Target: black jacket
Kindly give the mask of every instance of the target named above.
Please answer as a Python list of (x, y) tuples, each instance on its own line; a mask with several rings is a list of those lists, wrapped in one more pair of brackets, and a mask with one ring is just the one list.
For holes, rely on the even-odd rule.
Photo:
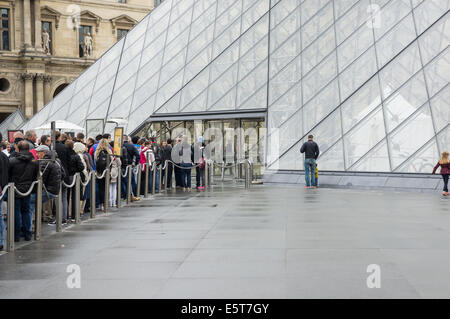
[(8, 183), (8, 176), (9, 160), (7, 156), (2, 152), (0, 152), (0, 188), (3, 189)]
[(69, 174), (69, 170), (68, 169), (70, 165), (70, 161), (69, 148), (62, 143), (58, 141), (54, 144), (56, 145), (55, 148), (57, 155), (61, 162), (65, 171), (65, 174), (68, 178)]
[(136, 147), (128, 142), (124, 142), (123, 146), (125, 147), (128, 153), (128, 163), (129, 165), (133, 163), (138, 164), (139, 164), (140, 160), (140, 156), (139, 152)]
[(301, 153), (305, 153), (305, 158), (308, 159), (317, 159), (319, 155), (320, 154), (318, 144), (313, 141), (306, 141), (302, 146), (300, 150)]
[[(60, 162), (59, 158), (56, 158), (56, 162), (48, 161), (44, 161), (40, 162), (40, 168), (42, 175), (43, 184), (48, 192), (54, 195), (58, 195), (61, 182), (64, 177), (64, 171)], [(44, 157), (44, 159), (51, 159), (51, 152), (48, 152)]]
[(84, 170), (84, 166), (82, 160), (74, 150), (68, 149), (68, 152), (70, 163), (68, 171), (70, 176), (74, 176), (76, 173), (80, 173)]
[[(9, 182), (15, 183), (15, 187), (21, 192), (24, 193), (28, 191), (32, 183), (37, 180), (39, 165), (38, 167), (38, 163), (33, 156), (28, 150), (17, 153), (16, 157), (10, 160), (9, 167)], [(17, 199), (22, 197), (18, 194), (16, 194)]]
[(120, 160), (121, 158), (121, 167), (124, 169), (129, 165), (131, 164), (129, 158), (127, 149), (123, 144), (122, 146), (121, 155)]
[(171, 154), (172, 150), (172, 146), (169, 144), (165, 145), (165, 146), (163, 150), (162, 158), (163, 162), (167, 160), (172, 160)]

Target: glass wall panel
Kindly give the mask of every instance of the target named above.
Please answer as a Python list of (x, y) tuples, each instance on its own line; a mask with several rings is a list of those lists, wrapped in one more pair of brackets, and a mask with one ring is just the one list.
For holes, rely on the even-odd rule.
[(343, 149), (343, 145), (342, 140), (340, 140), (319, 157), (318, 162), (318, 169), (321, 171), (344, 171)]
[(428, 87), (428, 92), (431, 97), (435, 95), (439, 91), (450, 82), (450, 47), (446, 47), (448, 48), (437, 57), (429, 64), (425, 68), (425, 75)]
[(406, 120), (404, 124), (389, 137), (389, 143), (392, 166), (394, 170), (400, 165), (407, 160), (420, 148), (433, 137), (434, 133), (430, 111), (429, 105), (427, 104), (420, 109), (416, 114)]
[(450, 84), (449, 84), (437, 94), (430, 100), (431, 107), (436, 131), (439, 131), (447, 125), (450, 121), (450, 108), (449, 104), (450, 98)]
[(440, 155), (438, 151), (437, 144), (435, 140), (427, 144), (415, 155), (404, 164), (396, 170), (397, 172), (408, 173), (431, 173), (436, 163), (440, 157)]
[(373, 149), (350, 169), (350, 171), (378, 172), (390, 172), (390, 165), (389, 161), (388, 150), (386, 140), (383, 141)]

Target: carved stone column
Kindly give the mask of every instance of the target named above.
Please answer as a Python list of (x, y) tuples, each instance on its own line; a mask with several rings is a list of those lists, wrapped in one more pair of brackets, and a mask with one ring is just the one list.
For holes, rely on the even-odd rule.
[(25, 83), (24, 87), (25, 91), (24, 93), (25, 101), (25, 115), (28, 119), (29, 118), (33, 115), (33, 81), (34, 75), (30, 73), (24, 73), (23, 72), (22, 77), (23, 78)]
[(44, 104), (44, 80), (45, 76), (43, 73), (39, 73), (35, 75), (36, 81), (36, 104), (37, 112), (38, 112), (43, 108)]
[(35, 48), (39, 51), (43, 51), (42, 45), (42, 41), (41, 37), (42, 37), (41, 31), (42, 27), (41, 23), (41, 7), (40, 0), (34, 0), (34, 6), (35, 26)]
[(28, 48), (32, 47), (31, 40), (31, 34), (32, 30), (31, 25), (31, 13), (30, 0), (23, 0), (23, 22), (24, 42), (24, 49), (28, 49)]
[(52, 77), (48, 75), (44, 75), (44, 105), (48, 104), (51, 99), (52, 99), (51, 92), (51, 87)]

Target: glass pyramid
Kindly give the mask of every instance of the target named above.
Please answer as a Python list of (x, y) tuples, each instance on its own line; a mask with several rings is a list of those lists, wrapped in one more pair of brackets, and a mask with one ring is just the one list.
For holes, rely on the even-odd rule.
[(440, 152), (450, 149), (450, 110), (448, 102), (450, 98), (450, 0), (183, 0), (166, 0), (152, 12), (25, 125), (25, 130), (53, 120), (62, 119), (84, 126), (86, 119), (103, 119), (122, 118), (128, 120), (125, 132), (130, 133), (141, 127), (152, 114), (201, 113), (224, 111), (240, 113), (254, 108), (267, 111), (267, 149), (276, 154), (266, 154), (268, 169), (303, 169), (302, 157), (298, 150), (308, 134), (313, 134), (321, 149), (320, 163), (322, 170), (418, 173), (429, 173)]

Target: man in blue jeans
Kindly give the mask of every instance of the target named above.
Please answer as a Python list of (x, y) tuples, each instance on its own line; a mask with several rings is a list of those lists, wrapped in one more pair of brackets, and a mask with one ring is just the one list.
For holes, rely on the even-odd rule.
[[(10, 160), (8, 174), (9, 178), (9, 182), (13, 182), (18, 191), (22, 193), (27, 193), (32, 184), (37, 178), (39, 169), (38, 162), (34, 159), (33, 154), (29, 152), (29, 144), (25, 140), (18, 143), (18, 152), (16, 156)], [(16, 192), (14, 201), (15, 209), (15, 242), (19, 241), (22, 227), (24, 227), (25, 240), (27, 241), (31, 240), (33, 214), (33, 210), (31, 206), (31, 200), (30, 195), (22, 196)]]
[(305, 170), (305, 179), (306, 183), (305, 188), (317, 188), (316, 178), (315, 177), (315, 173), (316, 161), (320, 153), (318, 145), (313, 140), (313, 135), (308, 135), (308, 141), (303, 144), (300, 150), (301, 153), (305, 153), (305, 158), (304, 162)]

